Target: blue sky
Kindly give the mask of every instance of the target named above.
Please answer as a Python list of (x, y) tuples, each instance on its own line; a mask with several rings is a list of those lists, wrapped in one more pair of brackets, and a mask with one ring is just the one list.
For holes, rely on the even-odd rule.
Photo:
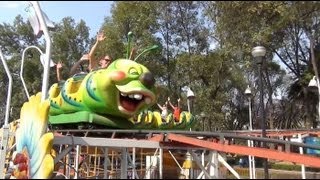
[[(61, 19), (65, 17), (70, 16), (78, 23), (82, 18), (86, 23), (90, 30), (90, 36), (93, 37), (97, 32), (101, 26), (106, 16), (111, 16), (110, 12), (113, 1), (39, 1), (40, 7), (47, 15), (50, 20), (56, 23), (61, 21)], [(19, 14), (21, 14), (25, 21), (28, 17), (28, 16), (25, 10), (28, 6), (27, 1), (0, 1), (0, 24), (4, 23), (4, 22), (12, 24), (15, 17)]]

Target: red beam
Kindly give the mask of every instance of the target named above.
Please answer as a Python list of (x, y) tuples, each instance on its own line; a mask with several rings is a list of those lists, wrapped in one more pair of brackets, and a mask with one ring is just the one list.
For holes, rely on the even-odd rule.
[(176, 141), (179, 142), (196, 146), (219, 151), (233, 153), (237, 154), (250, 155), (258, 157), (273, 159), (277, 160), (288, 161), (303, 164), (307, 166), (320, 167), (320, 158), (308, 155), (303, 155), (295, 153), (286, 152), (282, 152), (275, 150), (267, 149), (263, 148), (253, 147), (234, 145), (230, 145), (217, 143), (198, 139), (175, 134), (168, 134), (167, 136), (168, 140)]
[(164, 135), (163, 134), (159, 134), (157, 135), (156, 135), (148, 139), (149, 140), (151, 141), (162, 142), (164, 138)]

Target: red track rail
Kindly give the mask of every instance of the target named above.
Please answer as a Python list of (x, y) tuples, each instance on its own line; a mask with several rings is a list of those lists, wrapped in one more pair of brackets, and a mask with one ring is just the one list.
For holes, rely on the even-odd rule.
[(320, 167), (320, 158), (314, 156), (298, 154), (296, 153), (286, 152), (282, 152), (275, 150), (261, 148), (257, 147), (253, 147), (234, 145), (223, 144), (204, 140), (200, 140), (196, 138), (188, 137), (183, 135), (179, 135), (171, 133), (167, 135), (167, 139), (173, 141), (186, 144), (187, 145), (191, 145), (203, 148), (219, 151), (233, 153), (237, 154), (250, 155), (258, 157), (293, 162), (306, 165), (307, 166), (316, 167)]

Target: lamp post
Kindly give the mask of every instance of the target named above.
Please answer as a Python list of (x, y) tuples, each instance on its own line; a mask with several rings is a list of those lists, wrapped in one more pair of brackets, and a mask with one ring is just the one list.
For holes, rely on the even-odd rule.
[(308, 85), (308, 87), (312, 89), (312, 91), (317, 91), (318, 93), (318, 99), (319, 97), (318, 106), (318, 122), (320, 122), (320, 92), (319, 83), (319, 79), (315, 76), (313, 76), (313, 77), (310, 81)]
[(195, 98), (195, 96), (192, 90), (189, 88), (187, 92), (187, 99), (188, 111), (190, 114), (191, 111), (190, 105), (191, 107), (190, 102), (191, 101)]
[[(262, 68), (266, 52), (266, 51), (265, 47), (261, 46), (257, 46), (252, 49), (252, 54), (253, 56), (256, 60), (259, 70), (259, 75), (260, 93), (260, 108), (261, 112), (260, 113), (262, 118), (261, 119), (261, 125), (262, 133), (262, 137), (266, 137), (266, 125), (265, 127), (266, 117), (264, 107), (264, 96), (263, 89), (264, 91), (263, 84), (263, 80), (262, 76), (263, 76), (262, 72)], [(268, 171), (268, 161), (265, 157), (264, 161), (263, 166), (264, 164), (264, 169), (265, 179), (267, 179), (269, 178)], [(262, 145), (262, 147), (266, 148), (266, 144), (263, 140)]]
[[(249, 113), (249, 130), (251, 131), (253, 130), (252, 125), (252, 116), (251, 103), (251, 99), (252, 95), (251, 90), (249, 86), (249, 84), (247, 88), (245, 91), (245, 95), (246, 95), (248, 99)], [(249, 159), (249, 169), (250, 179), (255, 179), (255, 161), (254, 156), (249, 155), (248, 157)], [(253, 142), (252, 140), (248, 140), (248, 145), (249, 147), (253, 147)]]
[(203, 112), (202, 111), (200, 115), (202, 119), (202, 131), (206, 130), (205, 129), (205, 120), (206, 114)]

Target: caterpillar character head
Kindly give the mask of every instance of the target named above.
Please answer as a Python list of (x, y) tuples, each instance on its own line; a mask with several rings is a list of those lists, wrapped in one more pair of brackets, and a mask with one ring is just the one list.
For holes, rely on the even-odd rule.
[[(118, 59), (113, 62), (105, 69), (98, 70), (89, 74), (86, 82), (90, 83), (86, 85), (88, 94), (85, 94), (84, 99), (87, 99), (93, 109), (99, 113), (108, 114), (115, 116), (119, 116), (128, 118), (153, 105), (156, 101), (156, 96), (155, 79), (151, 72), (143, 65), (134, 61), (141, 55), (153, 49), (157, 48), (157, 46), (153, 46), (145, 50), (133, 60), (134, 49), (129, 56), (130, 48), (128, 48), (127, 58), (125, 59)], [(130, 46), (130, 38), (131, 34), (129, 33), (129, 40), (128, 47)]]

